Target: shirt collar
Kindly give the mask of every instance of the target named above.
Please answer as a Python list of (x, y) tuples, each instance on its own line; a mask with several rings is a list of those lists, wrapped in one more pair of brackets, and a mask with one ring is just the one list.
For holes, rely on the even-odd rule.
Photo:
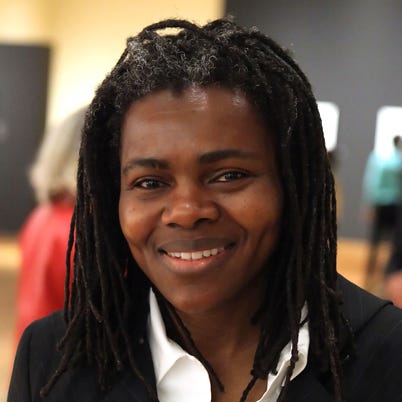
[(153, 360), (155, 373), (156, 383), (158, 384), (170, 369), (180, 358), (188, 355), (188, 353), (175, 342), (168, 338), (165, 327), (157, 301), (154, 293), (151, 288), (150, 293), (150, 313), (148, 323), (148, 328), (149, 342)]
[[(150, 304), (150, 313), (148, 321), (148, 334), (150, 347), (153, 360), (157, 387), (165, 377), (169, 375), (169, 371), (174, 367), (176, 363), (184, 357), (194, 360), (196, 359), (189, 354), (175, 342), (168, 338), (165, 327), (156, 298), (151, 289), (149, 298)], [(283, 349), (279, 358), (277, 374), (269, 373), (268, 380), (267, 390), (259, 402), (269, 401), (271, 395), (278, 395), (286, 374), (286, 370), (290, 363), (291, 355), (291, 341)], [(292, 380), (304, 370), (307, 364), (309, 344), (310, 340), (307, 320), (299, 329), (298, 346), (299, 358), (295, 365), (291, 379)], [(308, 311), (306, 303), (302, 310), (302, 321), (305, 320)], [(177, 384), (180, 385), (180, 379), (177, 379)]]

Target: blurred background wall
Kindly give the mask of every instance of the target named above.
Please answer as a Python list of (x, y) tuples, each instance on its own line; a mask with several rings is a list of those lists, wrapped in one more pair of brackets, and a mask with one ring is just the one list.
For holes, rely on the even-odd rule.
[[(367, 157), (374, 145), (376, 128), (377, 113), (382, 106), (402, 106), (402, 0), (341, 0), (337, 1), (301, 0), (266, 1), (260, 0), (227, 0), (225, 12), (233, 14), (239, 22), (248, 26), (256, 26), (271, 36), (291, 52), (312, 83), (314, 92), (319, 100), (334, 103), (339, 107), (339, 128), (336, 152), (337, 160), (336, 170), (341, 188), (342, 210), (339, 216), (339, 235), (343, 237), (364, 239), (368, 233), (367, 223), (362, 217), (362, 178)], [(395, 129), (399, 132), (387, 133), (385, 140), (391, 141), (392, 136), (396, 134), (402, 135), (402, 113), (397, 120), (389, 124), (390, 130)]]
[(27, 175), (28, 166), (37, 148), (45, 124), (50, 50), (48, 46), (38, 45), (6, 44), (0, 44), (0, 184), (1, 191), (0, 204), (0, 230), (13, 233), (18, 231), (27, 212), (31, 210), (35, 202), (33, 193)]
[(0, 0), (0, 43), (47, 44), (52, 50), (49, 87), (48, 122), (57, 120), (91, 99), (94, 89), (116, 62), (124, 47), (126, 38), (136, 33), (144, 26), (163, 18), (176, 17), (185, 17), (201, 23), (223, 15), (224, 0), (151, 0), (145, 1), (133, 0)]
[[(125, 45), (126, 38), (135, 34), (146, 25), (164, 18), (183, 17), (202, 23), (223, 15), (224, 0), (150, 0), (146, 1), (130, 0), (0, 0), (0, 186), (4, 195), (0, 199), (0, 234), (14, 234), (34, 204), (34, 199), (27, 180), (26, 174), (46, 125), (54, 124), (74, 110), (90, 101), (97, 86), (117, 61)], [(10, 52), (15, 56), (11, 61)]]

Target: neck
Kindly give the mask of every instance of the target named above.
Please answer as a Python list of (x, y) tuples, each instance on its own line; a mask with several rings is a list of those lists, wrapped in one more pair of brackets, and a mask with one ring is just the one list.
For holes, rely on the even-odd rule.
[[(163, 307), (165, 317), (171, 317), (165, 321), (168, 336), (176, 341), (186, 350), (200, 359), (206, 366), (211, 378), (211, 389), (214, 402), (238, 400), (250, 380), (256, 351), (260, 336), (260, 324), (251, 324), (251, 319), (260, 306), (265, 289), (257, 289), (255, 285), (252, 292), (247, 292), (247, 298), (242, 295), (236, 295), (231, 302), (226, 302), (207, 311), (191, 313), (174, 310), (172, 306), (167, 309)], [(266, 389), (266, 380), (258, 380), (252, 391), (254, 400), (258, 400)], [(224, 394), (218, 390), (222, 383), (225, 389)], [(190, 337), (186, 333), (188, 329)], [(181, 321), (185, 328), (179, 322)]]
[(256, 289), (252, 294), (248, 293), (248, 297), (242, 297), (238, 295), (231, 301), (206, 311), (191, 313), (176, 310), (170, 313), (174, 325), (168, 328), (168, 335), (182, 346), (186, 350), (191, 353), (191, 345), (188, 341), (188, 337), (183, 329), (180, 325), (177, 318), (181, 320), (187, 330), (196, 347), (203, 357), (212, 363), (214, 361), (222, 362), (226, 360), (231, 360), (238, 356), (247, 354), (250, 358), (252, 363), (260, 335), (260, 325), (251, 323), (251, 319), (259, 307), (262, 299), (263, 289)]
[(214, 356), (222, 354), (232, 357), (239, 349), (244, 348), (248, 345), (256, 346), (258, 342), (260, 327), (251, 323), (251, 318), (256, 309), (250, 310), (243, 308), (239, 308), (238, 310), (229, 312), (224, 309), (221, 311), (216, 311), (191, 315), (180, 313), (178, 314), (184, 324), (189, 331), (193, 340), (197, 347), (206, 357), (209, 355)]
[[(229, 314), (224, 310), (216, 310), (206, 313), (189, 315), (177, 312), (177, 314), (189, 332), (196, 349), (190, 343), (180, 327), (175, 332), (175, 340), (191, 354), (195, 354), (207, 367), (211, 380), (212, 401), (219, 402), (238, 400), (251, 379), (251, 372), (260, 335), (260, 326), (251, 324), (251, 318), (256, 309), (249, 310), (243, 306)], [(266, 388), (266, 381), (258, 380), (257, 385), (253, 387), (250, 397), (255, 400), (260, 399)], [(224, 394), (220, 391), (221, 385), (225, 390)]]

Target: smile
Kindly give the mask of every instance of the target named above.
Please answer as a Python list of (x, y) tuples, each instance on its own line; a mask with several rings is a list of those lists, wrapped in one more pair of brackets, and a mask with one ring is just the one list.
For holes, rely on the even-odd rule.
[(192, 260), (198, 260), (212, 256), (218, 255), (224, 251), (224, 247), (220, 247), (218, 248), (214, 248), (200, 251), (188, 252), (167, 252), (167, 254), (171, 257), (183, 260), (191, 261)]

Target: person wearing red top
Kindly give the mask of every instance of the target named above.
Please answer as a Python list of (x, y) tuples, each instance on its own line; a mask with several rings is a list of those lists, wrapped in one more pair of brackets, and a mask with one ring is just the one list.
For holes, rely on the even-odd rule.
[(64, 290), (66, 251), (70, 223), (73, 211), (73, 206), (71, 202), (60, 201), (40, 205), (31, 213), (23, 227), (19, 239), (19, 243), (22, 254), (17, 302), (17, 308), (18, 314), (16, 335), (19, 340), (24, 329), (35, 319), (46, 315), (62, 307), (64, 300)]
[(69, 116), (46, 134), (40, 148), (36, 159), (30, 173), (30, 178), (38, 203), (37, 207), (30, 213), (20, 231), (19, 240), (21, 259), (16, 305), (16, 326), (15, 341), (18, 342), (25, 328), (33, 321), (63, 307), (64, 301), (64, 288), (66, 268), (66, 255), (71, 218), (74, 211), (77, 162), (79, 145), (81, 136), (81, 130), (85, 113), (85, 107)]

